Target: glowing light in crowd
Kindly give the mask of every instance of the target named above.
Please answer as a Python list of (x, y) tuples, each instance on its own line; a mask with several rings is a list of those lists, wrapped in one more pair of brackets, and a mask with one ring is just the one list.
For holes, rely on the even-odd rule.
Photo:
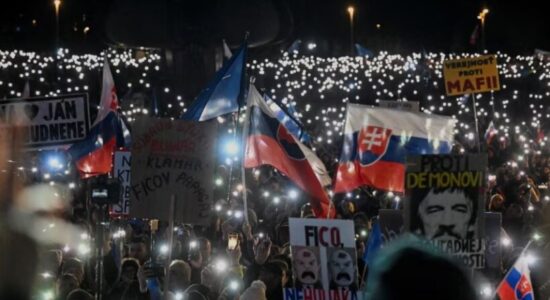
[(288, 192), (288, 196), (289, 198), (294, 200), (297, 199), (298, 195), (298, 191), (294, 189), (292, 189)]
[(226, 271), (228, 267), (228, 263), (226, 261), (222, 259), (218, 259), (214, 264), (215, 269), (219, 272), (224, 272)]
[(226, 153), (230, 155), (235, 155), (237, 154), (239, 150), (239, 146), (237, 142), (234, 140), (228, 140), (225, 144), (224, 148)]
[(181, 292), (177, 292), (176, 294), (175, 292), (174, 299), (177, 300), (182, 300), (183, 298), (183, 293)]
[(194, 240), (189, 243), (189, 247), (192, 249), (195, 249), (198, 245), (197, 241)]
[(239, 284), (236, 280), (232, 280), (229, 284), (229, 287), (230, 289), (235, 291), (236, 290), (239, 288)]
[(481, 288), (480, 292), (483, 297), (491, 297), (493, 292), (493, 291), (492, 287), (488, 284), (485, 284), (481, 286)]
[(509, 238), (505, 237), (504, 236), (501, 240), (501, 244), (506, 247), (510, 246), (511, 244), (511, 240)]
[(525, 258), (527, 262), (529, 265), (533, 265), (537, 260), (537, 259), (533, 254), (528, 252), (528, 253), (525, 254)]
[(90, 249), (89, 245), (82, 243), (80, 243), (77, 248), (78, 254), (82, 256), (85, 256), (90, 253), (91, 249)]
[(165, 244), (162, 244), (159, 249), (160, 253), (164, 255), (165, 254), (167, 254), (169, 250), (169, 246)]

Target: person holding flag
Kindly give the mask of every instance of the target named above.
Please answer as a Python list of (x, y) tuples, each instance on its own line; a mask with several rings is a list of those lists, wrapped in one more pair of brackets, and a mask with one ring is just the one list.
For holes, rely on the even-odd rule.
[(112, 168), (112, 156), (114, 151), (118, 148), (129, 147), (130, 141), (130, 133), (118, 112), (119, 104), (113, 79), (106, 56), (103, 68), (103, 75), (101, 97), (99, 108), (96, 119), (90, 131), (85, 139), (74, 144), (67, 151), (76, 165), (81, 177), (86, 178), (110, 173)]

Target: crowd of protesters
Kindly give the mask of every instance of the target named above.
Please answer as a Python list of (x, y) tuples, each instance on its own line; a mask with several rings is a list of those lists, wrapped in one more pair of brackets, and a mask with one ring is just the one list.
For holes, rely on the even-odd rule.
[[(283, 299), (283, 288), (293, 286), (289, 239), (288, 217), (314, 218), (306, 196), (275, 169), (264, 167), (249, 171), (246, 190), (239, 189), (237, 176), (238, 162), (233, 168), (222, 159), (216, 175), (227, 183), (214, 191), (217, 200), (208, 226), (177, 224), (171, 232), (166, 221), (152, 227), (150, 220), (130, 219), (123, 216), (106, 216), (110, 221), (98, 225), (98, 215), (108, 213), (76, 196), (71, 214), (65, 216), (82, 227), (91, 239), (93, 251), (84, 254), (63, 245), (43, 244), (26, 259), (9, 248), (24, 249), (25, 237), (9, 230), (9, 224), (2, 224), (3, 261), (11, 255), (19, 256), (16, 261), (1, 263), (8, 266), (21, 261), (20, 270), (27, 271), (27, 286), (14, 284), (4, 294), (18, 296), (31, 295), (39, 299), (93, 299), (99, 292), (104, 299), (255, 299)], [(444, 91), (440, 86), (442, 54), (416, 54), (408, 56), (393, 56), (382, 53), (377, 58), (318, 58), (285, 54), (278, 60), (249, 63), (249, 72), (257, 78), (257, 84), (274, 99), (293, 106), (311, 139), (307, 144), (315, 149), (332, 174), (338, 158), (345, 103), (352, 102), (375, 104), (375, 99), (401, 99), (418, 100), (426, 112), (456, 116), (458, 120), (456, 153), (476, 152), (474, 124), (468, 98), (443, 99)], [(546, 249), (545, 235), (550, 238), (547, 188), (550, 180), (550, 155), (544, 134), (548, 126), (549, 107), (541, 102), (549, 97), (550, 64), (536, 57), (513, 57), (499, 54), (503, 91), (479, 96), (480, 145), (489, 156), (488, 185), (486, 192), (486, 210), (502, 213), (503, 236), (512, 244), (509, 251), (504, 251), (501, 275), (512, 265), (519, 251), (536, 234), (543, 237), (539, 249)], [(31, 97), (95, 90), (100, 61), (97, 57), (63, 55), (62, 85), (49, 83), (48, 77), (60, 75), (52, 71), (55, 60), (33, 54), (13, 51), (0, 53), (0, 96), (7, 98), (22, 97), (25, 82), (29, 81)], [(148, 78), (162, 72), (158, 55), (113, 52), (111, 59), (116, 83), (128, 118), (148, 111), (155, 96), (148, 96), (154, 82)], [(364, 188), (342, 195), (335, 195), (333, 199), (338, 218), (352, 219), (355, 224), (359, 284), (364, 287), (368, 272), (363, 259), (372, 219), (381, 208), (403, 209), (402, 198), (390, 193)], [(422, 271), (440, 274), (450, 270), (446, 283), (446, 294), (433, 294), (434, 299), (472, 299), (479, 294), (460, 270), (449, 263), (434, 264)], [(410, 256), (430, 262), (445, 260), (435, 254), (406, 254), (396, 255), (395, 263), (385, 274), (403, 279), (414, 266), (403, 265), (402, 260)], [(156, 87), (163, 91), (157, 100), (163, 115), (177, 117), (176, 109), (186, 106), (167, 86)], [(402, 289), (379, 282), (372, 299), (399, 299), (413, 284)], [(132, 103), (132, 86), (146, 92), (146, 102)], [(484, 138), (483, 132), (493, 120), (497, 131), (491, 138)], [(249, 194), (248, 212), (244, 212), (241, 196), (244, 191)], [(238, 244), (228, 249), (229, 234), (238, 234)], [(549, 278), (541, 277), (533, 280), (541, 288)], [(168, 249), (171, 234), (174, 238), (172, 249)], [(395, 289), (393, 296), (388, 296), (387, 289)], [(456, 286), (465, 288), (455, 294)]]

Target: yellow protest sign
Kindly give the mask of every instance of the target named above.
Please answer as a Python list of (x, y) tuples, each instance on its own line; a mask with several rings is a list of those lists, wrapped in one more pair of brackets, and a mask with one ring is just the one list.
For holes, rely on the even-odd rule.
[(500, 90), (500, 85), (497, 67), (497, 60), (495, 55), (485, 55), (476, 57), (444, 61), (443, 69), (446, 92), (447, 96), (453, 96), (472, 93), (476, 93)]

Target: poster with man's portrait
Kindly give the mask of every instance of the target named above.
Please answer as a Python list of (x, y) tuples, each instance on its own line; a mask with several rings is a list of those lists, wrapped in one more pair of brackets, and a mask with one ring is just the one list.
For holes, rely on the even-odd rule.
[(357, 290), (357, 285), (356, 248), (330, 248), (327, 250), (328, 268), (330, 281), (329, 285), (330, 289), (346, 288), (353, 291)]
[(289, 218), (289, 225), (292, 265), (294, 288), (285, 288), (283, 292), (285, 300), (305, 299), (318, 300), (334, 299), (349, 300), (362, 300), (362, 295), (358, 292), (357, 253), (356, 255), (354, 224), (352, 220), (340, 220), (301, 218)]
[(485, 264), (485, 258), (484, 221), (483, 216), (485, 204), (482, 189), (485, 184), (485, 169), (487, 165), (487, 155), (424, 155), (408, 157), (406, 175), (405, 226), (407, 230), (425, 238), (446, 252), (455, 256), (461, 260), (468, 266), (474, 268), (483, 268)]
[(321, 278), (321, 261), (318, 247), (314, 247), (294, 246), (291, 251), (293, 259), (293, 271), (295, 275), (295, 286), (299, 288), (308, 287), (318, 289), (322, 289)]

